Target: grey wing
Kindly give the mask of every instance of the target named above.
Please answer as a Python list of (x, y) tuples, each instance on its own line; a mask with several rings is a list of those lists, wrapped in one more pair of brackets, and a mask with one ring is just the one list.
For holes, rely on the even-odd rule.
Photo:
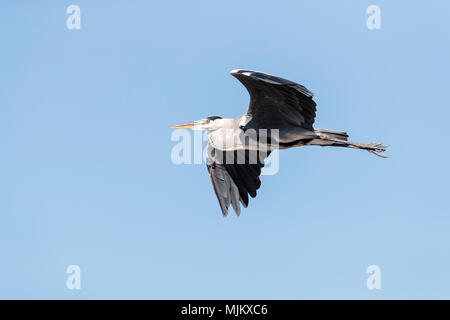
[(231, 203), (237, 215), (240, 215), (239, 194), (237, 187), (226, 170), (223, 165), (216, 165), (209, 165), (207, 166), (211, 179), (212, 184), (220, 206), (222, 211), (223, 216), (228, 216), (228, 209)]
[[(240, 215), (240, 206), (239, 201), (246, 208), (249, 200), (248, 195), (255, 198), (261, 183), (259, 176), (264, 165), (264, 158), (269, 156), (270, 152), (260, 153), (257, 161), (253, 161), (248, 150), (233, 151), (227, 152), (212, 148), (209, 144), (207, 155), (207, 167), (215, 193), (219, 202), (223, 215), (227, 216), (230, 204), (237, 215)], [(246, 160), (242, 163), (237, 163), (238, 156), (236, 152), (245, 152), (244, 158)], [(226, 161), (230, 159), (234, 159), (234, 161)], [(226, 153), (233, 153), (231, 156)]]
[(248, 110), (244, 118), (243, 128), (264, 129), (278, 129), (290, 127), (300, 127), (309, 130), (313, 130), (313, 126), (316, 110), (316, 104), (312, 98), (313, 94), (306, 87), (291, 81), (260, 72), (247, 70), (234, 70), (229, 73), (237, 78), (248, 90), (250, 97), (250, 102)]

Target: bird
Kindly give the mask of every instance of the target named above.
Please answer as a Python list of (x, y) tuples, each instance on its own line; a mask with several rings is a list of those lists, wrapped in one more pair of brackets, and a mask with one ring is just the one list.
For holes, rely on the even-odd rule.
[(368, 143), (362, 144), (348, 141), (348, 133), (334, 130), (313, 128), (316, 112), (316, 104), (313, 98), (313, 93), (304, 86), (288, 80), (262, 72), (242, 69), (235, 69), (229, 73), (239, 80), (246, 88), (250, 96), (250, 100), (247, 112), (243, 115), (235, 118), (223, 118), (219, 116), (212, 116), (196, 121), (175, 125), (170, 128), (177, 129), (183, 129), (206, 130), (208, 135), (208, 144), (206, 150), (206, 166), (210, 176), (213, 188), (218, 200), (223, 217), (227, 217), (230, 204), (238, 217), (241, 210), (240, 204), (247, 208), (249, 201), (249, 196), (255, 198), (261, 185), (260, 176), (264, 161), (274, 149), (286, 149), (304, 146), (329, 146), (362, 149), (381, 157), (386, 158), (382, 153), (390, 145), (384, 145), (380, 143)]

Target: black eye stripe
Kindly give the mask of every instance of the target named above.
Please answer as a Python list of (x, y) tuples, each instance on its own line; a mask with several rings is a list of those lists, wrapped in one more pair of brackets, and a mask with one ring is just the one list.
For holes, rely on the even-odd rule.
[(216, 116), (211, 116), (206, 118), (209, 120), (223, 119), (221, 118), (223, 117)]

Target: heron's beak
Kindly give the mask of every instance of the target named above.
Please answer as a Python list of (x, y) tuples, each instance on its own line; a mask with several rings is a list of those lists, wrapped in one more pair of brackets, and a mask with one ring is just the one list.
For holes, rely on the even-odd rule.
[(193, 129), (194, 127), (195, 126), (199, 124), (195, 122), (190, 122), (188, 123), (180, 124), (173, 126), (170, 127), (173, 129)]

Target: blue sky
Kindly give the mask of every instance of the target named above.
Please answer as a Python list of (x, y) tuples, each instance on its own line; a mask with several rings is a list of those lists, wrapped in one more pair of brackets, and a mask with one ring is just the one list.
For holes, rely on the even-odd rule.
[[(0, 64), (0, 298), (55, 298), (59, 299), (124, 298), (153, 299), (190, 298), (341, 299), (450, 298), (450, 212), (448, 204), (449, 152), (447, 146), (449, 110), (448, 106), (450, 6), (449, 1), (244, 1), (3, 1), (0, 5), (0, 35), (3, 43)], [(352, 141), (390, 143), (389, 159), (381, 159), (363, 151), (313, 147), (280, 152), (280, 171), (275, 175), (262, 177), (262, 188), (239, 217), (223, 218), (204, 165), (173, 165), (170, 156), (172, 146), (170, 125), (214, 115), (232, 118), (247, 111), (248, 93), (228, 72), (238, 67), (264, 71), (301, 83), (314, 92), (318, 107), (316, 126), (349, 132)], [(81, 7), (81, 30), (66, 29), (66, 8), (73, 3)], [(381, 30), (366, 29), (366, 8), (373, 3), (381, 8)], [(381, 290), (366, 289), (366, 268), (373, 263), (381, 268)], [(66, 289), (66, 267), (75, 264), (81, 267), (81, 290)]]

